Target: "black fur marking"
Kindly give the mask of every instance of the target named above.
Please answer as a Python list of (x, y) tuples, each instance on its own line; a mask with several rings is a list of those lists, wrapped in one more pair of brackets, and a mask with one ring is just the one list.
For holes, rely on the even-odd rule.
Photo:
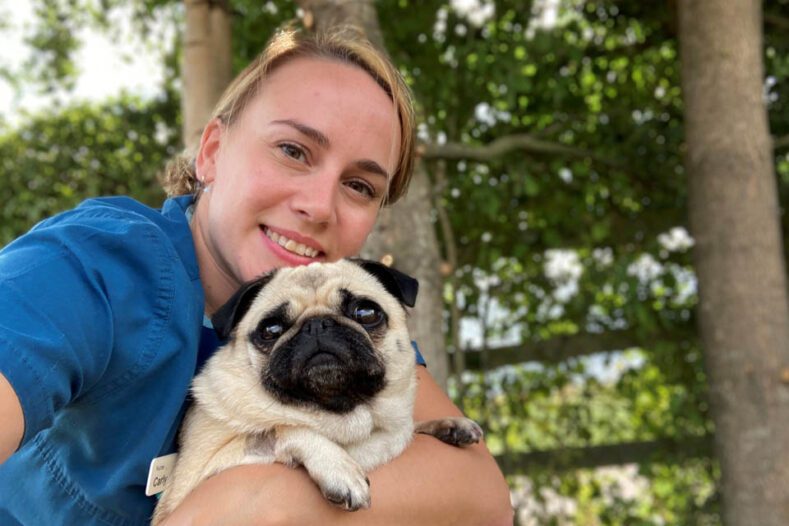
[(211, 318), (212, 324), (220, 339), (227, 340), (230, 336), (233, 330), (248, 310), (254, 300), (262, 289), (273, 277), (276, 273), (276, 269), (242, 285), (225, 304), (216, 311)]
[(251, 454), (262, 457), (273, 458), (275, 453), (276, 441), (276, 430), (270, 429), (247, 437), (245, 450), (247, 454)]
[(341, 289), (341, 296), (342, 299), (341, 308), (342, 313), (348, 318), (355, 322), (353, 314), (355, 307), (363, 302), (370, 302), (376, 305), (381, 311), (384, 317), (383, 322), (373, 327), (367, 327), (360, 325), (370, 336), (374, 343), (378, 344), (386, 335), (388, 328), (388, 316), (385, 310), (373, 300), (362, 296), (358, 296), (345, 289)]
[(393, 268), (388, 267), (375, 261), (359, 259), (350, 259), (376, 278), (384, 286), (386, 290), (402, 303), (409, 307), (414, 307), (419, 287), (418, 281), (414, 278)]
[(329, 316), (316, 316), (305, 321), (297, 333), (288, 341), (279, 346), (271, 355), (269, 365), (262, 379), (263, 386), (283, 403), (289, 404), (313, 406), (335, 413), (346, 413), (370, 399), (385, 386), (385, 367), (364, 334)]
[(271, 340), (266, 337), (265, 327), (274, 321), (279, 321), (283, 327), (283, 334), (290, 327), (291, 323), (288, 319), (288, 304), (281, 304), (273, 310), (262, 317), (255, 329), (249, 335), (249, 340), (256, 348), (263, 352), (269, 352), (277, 340)]

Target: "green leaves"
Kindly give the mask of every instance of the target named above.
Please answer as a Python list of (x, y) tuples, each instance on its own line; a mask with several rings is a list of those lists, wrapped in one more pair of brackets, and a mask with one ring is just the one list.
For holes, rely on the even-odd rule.
[(0, 188), (0, 202), (4, 202), (2, 223), (0, 227), (0, 245), (6, 244), (43, 218), (75, 205), (84, 199), (102, 195), (129, 194), (153, 206), (158, 206), (164, 196), (155, 179), (167, 159), (177, 152), (180, 131), (171, 128), (176, 122), (177, 101), (164, 99), (147, 103), (127, 96), (100, 104), (86, 104), (65, 109), (58, 112), (31, 117), (28, 123), (15, 130), (6, 130), (0, 137), (0, 179), (5, 182)]

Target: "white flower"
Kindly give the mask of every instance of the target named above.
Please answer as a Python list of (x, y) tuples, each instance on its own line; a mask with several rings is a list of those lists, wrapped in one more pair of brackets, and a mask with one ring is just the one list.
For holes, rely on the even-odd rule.
[(642, 254), (635, 262), (628, 266), (627, 272), (629, 275), (637, 277), (640, 283), (644, 284), (653, 280), (662, 274), (663, 270), (663, 266), (650, 254)]
[(600, 248), (595, 248), (592, 253), (593, 258), (600, 266), (605, 267), (610, 266), (613, 262), (613, 250), (609, 247), (604, 247)]
[(583, 267), (580, 261), (578, 254), (573, 250), (552, 249), (545, 252), (546, 260), (544, 266), (545, 275), (554, 282), (557, 286), (553, 293), (554, 298), (560, 302), (565, 303), (578, 293), (579, 289), (578, 285), (578, 281), (583, 272)]
[(671, 252), (684, 252), (695, 244), (695, 242), (684, 227), (674, 227), (669, 232), (658, 235), (658, 240), (663, 248)]
[(583, 269), (577, 252), (573, 250), (559, 249), (552, 249), (545, 252), (546, 260), (544, 266), (544, 270), (547, 277), (555, 281), (562, 281), (577, 280), (582, 275)]
[(464, 18), (472, 25), (476, 27), (481, 27), (495, 15), (495, 4), (489, 0), (485, 1), (477, 0), (451, 0), (450, 6), (457, 15)]

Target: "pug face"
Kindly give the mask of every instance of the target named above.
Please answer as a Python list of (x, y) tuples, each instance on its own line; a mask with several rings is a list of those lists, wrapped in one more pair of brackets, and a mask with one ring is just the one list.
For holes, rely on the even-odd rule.
[(243, 287), (212, 319), (219, 334), (230, 338), (233, 356), (224, 359), (246, 362), (249, 368), (244, 374), (255, 379), (265, 394), (283, 406), (343, 415), (370, 401), (391, 384), (401, 384), (414, 370), (414, 358), (407, 330), (404, 305), (413, 304), (417, 283), (411, 278), (376, 263), (344, 260), (340, 262), (280, 269)]

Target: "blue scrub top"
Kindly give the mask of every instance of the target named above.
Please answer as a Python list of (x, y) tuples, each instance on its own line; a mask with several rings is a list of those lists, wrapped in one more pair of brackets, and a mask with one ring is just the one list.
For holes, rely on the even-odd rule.
[[(144, 495), (150, 460), (174, 451), (176, 434), (193, 374), (220, 344), (213, 330), (203, 324), (204, 297), (187, 216), (192, 196), (168, 199), (159, 211), (122, 196), (88, 200), (75, 209), (46, 220), (0, 251), (0, 372), (10, 381), (22, 404), (26, 426), (20, 450), (0, 466), (0, 525), (148, 525), (156, 499)], [(425, 363), (414, 343), (418, 363)]]
[(156, 500), (144, 495), (150, 460), (173, 451), (178, 422), (195, 367), (203, 316), (204, 300), (191, 234), (184, 212), (193, 199), (188, 196), (167, 200), (159, 211), (124, 197), (92, 199), (74, 209), (47, 220), (0, 251), (0, 370), (12, 384), (22, 404), (26, 426), (21, 449), (0, 467), (0, 524), (147, 525)]

